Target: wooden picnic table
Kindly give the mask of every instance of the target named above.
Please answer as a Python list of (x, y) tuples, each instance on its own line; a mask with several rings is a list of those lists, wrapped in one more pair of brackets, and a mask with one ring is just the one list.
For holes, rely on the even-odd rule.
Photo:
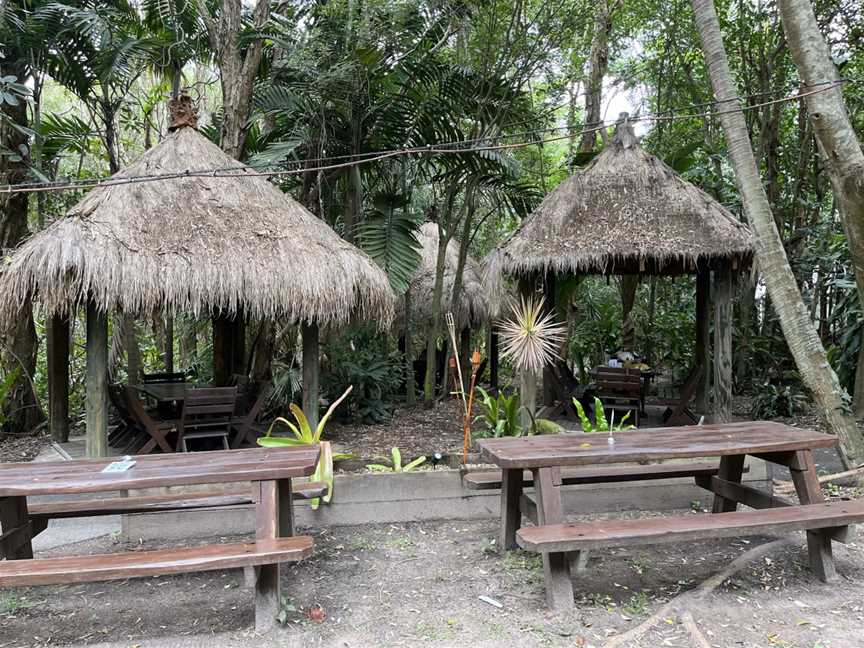
[[(574, 604), (569, 564), (584, 564), (584, 560), (561, 549), (568, 547), (590, 548), (590, 523), (579, 525), (563, 525), (560, 467), (656, 462), (670, 460), (720, 457), (718, 475), (696, 475), (697, 484), (715, 493), (713, 513), (735, 512), (738, 503), (761, 509), (789, 504), (741, 483), (745, 460), (748, 455), (788, 467), (801, 505), (824, 502), (811, 453), (813, 449), (833, 447), (838, 442), (835, 437), (774, 422), (742, 422), (736, 423), (633, 430), (615, 433), (613, 446), (609, 444), (605, 433), (574, 433), (517, 438), (484, 439), (479, 442), (483, 458), (502, 468), (500, 546), (504, 550), (515, 548), (523, 514), (528, 515), (527, 506), (538, 525), (520, 533), (521, 544), (542, 552), (548, 599), (551, 607), (566, 608)], [(614, 530), (605, 526), (599, 530), (592, 546), (613, 546), (616, 540), (626, 545), (628, 535), (640, 535), (629, 544), (644, 544), (663, 536), (673, 537), (680, 529), (665, 522), (676, 518), (666, 517), (640, 521), (628, 521), (629, 528)], [(811, 565), (820, 578), (827, 580), (834, 575), (831, 553), (831, 537), (807, 531)], [(524, 470), (533, 472), (534, 500), (527, 503), (523, 494)], [(757, 528), (751, 521), (734, 519), (729, 522), (748, 529)], [(691, 539), (700, 530), (686, 529), (681, 537)], [(706, 538), (720, 535), (716, 529), (702, 529)], [(810, 519), (797, 528), (813, 529), (817, 522)], [(789, 528), (789, 520), (777, 521), (778, 527)], [(763, 511), (735, 514), (742, 516)]]
[[(319, 446), (295, 447), (133, 456), (135, 464), (124, 472), (103, 472), (104, 468), (118, 458), (90, 459), (57, 462), (0, 464), (0, 553), (8, 559), (0, 564), (0, 586), (101, 580), (153, 574), (244, 566), (256, 566), (256, 627), (265, 628), (272, 625), (278, 613), (280, 602), (280, 560), (295, 560), (311, 554), (312, 539), (293, 536), (293, 525), (291, 479), (312, 475), (319, 457)], [(154, 552), (138, 552), (69, 558), (33, 559), (32, 538), (38, 522), (28, 514), (28, 498), (35, 496), (112, 492), (157, 487), (222, 484), (233, 482), (251, 482), (255, 513), (255, 542), (233, 545), (214, 545)], [(75, 517), (75, 505), (70, 501), (70, 514)]]

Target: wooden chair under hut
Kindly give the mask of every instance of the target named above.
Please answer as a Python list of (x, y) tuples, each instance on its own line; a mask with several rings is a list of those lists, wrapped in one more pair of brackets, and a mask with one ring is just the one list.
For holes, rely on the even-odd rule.
[[(86, 423), (88, 456), (103, 456), (107, 450), (108, 313), (138, 316), (169, 312), (212, 317), (215, 383), (225, 383), (237, 364), (245, 361), (243, 322), (278, 318), (300, 324), (303, 342), (303, 404), (311, 419), (317, 419), (318, 391), (319, 327), (363, 319), (375, 320), (385, 329), (393, 320), (395, 299), (385, 273), (368, 257), (270, 181), (232, 158), (198, 132), (188, 96), (171, 103), (172, 129), (166, 137), (129, 166), (99, 184), (61, 218), (23, 243), (11, 256), (0, 277), (0, 312), (12, 312), (32, 297), (46, 316), (53, 341), (69, 341), (69, 318), (80, 308), (86, 309), (87, 329)], [(55, 438), (68, 434), (68, 344), (56, 343), (48, 351), (51, 428)]]
[[(722, 422), (730, 417), (732, 377), (732, 302), (735, 278), (752, 266), (754, 248), (750, 230), (714, 198), (682, 178), (668, 166), (642, 149), (624, 113), (610, 142), (592, 162), (560, 184), (522, 224), (519, 228), (490, 255), (487, 276), (494, 292), (506, 276), (518, 281), (521, 292), (543, 291), (547, 306), (554, 307), (555, 281), (579, 275), (618, 275), (625, 277), (696, 275), (696, 318), (695, 363), (667, 417), (667, 423), (695, 422), (690, 400), (707, 403), (709, 391), (713, 391), (713, 417)], [(709, 359), (709, 336), (712, 300), (714, 312), (713, 364)], [(547, 370), (543, 381), (553, 379)], [(708, 370), (713, 365), (713, 380)]]
[[(438, 225), (427, 221), (419, 230), (418, 239), (421, 244), (420, 262), (410, 281), (405, 296), (397, 305), (397, 323), (400, 327), (400, 347), (413, 362), (416, 380), (422, 382), (426, 364), (426, 346), (434, 315), (433, 301), (439, 240)], [(471, 346), (471, 334), (487, 324), (489, 312), (487, 296), (483, 285), (480, 265), (472, 256), (466, 255), (461, 272), (458, 297), (455, 309), (453, 302), (453, 293), (460, 270), (460, 247), (458, 241), (450, 239), (446, 249), (440, 312), (442, 327), (447, 313), (452, 312), (456, 324), (463, 367), (471, 366), (468, 360)], [(447, 352), (445, 347), (436, 357), (436, 379), (440, 385), (447, 383)]]

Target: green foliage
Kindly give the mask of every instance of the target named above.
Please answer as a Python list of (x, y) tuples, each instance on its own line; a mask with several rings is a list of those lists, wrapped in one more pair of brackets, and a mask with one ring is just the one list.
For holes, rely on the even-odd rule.
[(17, 367), (12, 370), (7, 372), (0, 381), (0, 428), (6, 424), (6, 401), (17, 380), (21, 373), (20, 367)]
[(414, 472), (420, 466), (426, 462), (426, 457), (422, 456), (417, 458), (403, 466), (402, 463), (401, 451), (396, 447), (391, 448), (391, 465), (381, 464), (367, 464), (366, 468), (375, 472), (390, 472), (397, 473)]
[(629, 411), (617, 422), (614, 421), (614, 412), (608, 421), (606, 415), (602, 402), (596, 396), (594, 399), (594, 421), (592, 422), (585, 412), (584, 408), (578, 399), (574, 398), (573, 403), (579, 417), (582, 431), (586, 433), (603, 432), (614, 432), (635, 429), (634, 425), (625, 423), (629, 418), (631, 413)]
[[(333, 495), (334, 486), (333, 467), (333, 455), (329, 442), (322, 442), (321, 437), (328, 421), (338, 406), (353, 391), (350, 385), (338, 400), (333, 402), (314, 430), (312, 429), (307, 416), (300, 407), (293, 403), (289, 406), (296, 423), (281, 417), (275, 419), (264, 436), (257, 439), (258, 446), (267, 447), (277, 447), (311, 445), (320, 444), (320, 458), (315, 472), (312, 476), (312, 481), (323, 482), (328, 485), (328, 492), (323, 498), (324, 503), (329, 503)], [(292, 432), (293, 436), (273, 436), (273, 432), (278, 423), (286, 427)], [(317, 509), (320, 500), (316, 498), (310, 501), (313, 509)]]
[(528, 412), (530, 420), (530, 426), (527, 431), (521, 426), (520, 413), (524, 408), (520, 404), (519, 393), (514, 393), (507, 397), (502, 390), (494, 397), (481, 387), (476, 387), (480, 397), (476, 402), (482, 413), (475, 418), (475, 422), (483, 423), (484, 427), (478, 430), (472, 430), (472, 437), (477, 438), (489, 438), (532, 436), (538, 434), (557, 434), (563, 432), (564, 428), (550, 420), (536, 417), (533, 412)]
[(480, 397), (476, 402), (481, 411), (480, 415), (475, 418), (475, 422), (480, 422), (485, 425), (483, 429), (473, 431), (473, 435), (477, 438), (522, 436), (523, 431), (520, 424), (519, 417), (520, 403), (519, 394), (514, 392), (508, 397), (502, 390), (494, 397), (481, 387), (476, 387)]
[(386, 336), (382, 336), (371, 323), (350, 326), (341, 337), (333, 340), (328, 346), (330, 361), (329, 367), (322, 377), (322, 384), (327, 394), (341, 393), (349, 384), (354, 387), (339, 420), (371, 423), (378, 423), (388, 419), (398, 401), (400, 388), (403, 382), (404, 370), (404, 360), (399, 352), (390, 348)]
[(798, 384), (777, 385), (766, 382), (754, 388), (750, 414), (753, 419), (770, 419), (778, 417), (793, 417), (796, 413), (806, 410), (809, 400), (806, 394)]
[(409, 197), (392, 191), (383, 191), (376, 194), (372, 199), (373, 208), (364, 221), (361, 231), (361, 246), (387, 273), (392, 288), (397, 295), (404, 294), (408, 287), (409, 282), (420, 261), (420, 244), (417, 238), (417, 231), (422, 221), (422, 216), (408, 208)]

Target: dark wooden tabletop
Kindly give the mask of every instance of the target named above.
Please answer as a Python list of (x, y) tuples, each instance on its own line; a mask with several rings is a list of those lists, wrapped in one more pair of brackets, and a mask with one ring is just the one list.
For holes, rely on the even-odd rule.
[(838, 442), (834, 436), (772, 422), (759, 421), (709, 425), (630, 430), (614, 434), (615, 444), (611, 445), (607, 443), (608, 433), (602, 432), (589, 434), (573, 433), (513, 438), (484, 439), (478, 442), (484, 459), (508, 469), (582, 465), (674, 459), (792, 451), (834, 446)]
[[(179, 402), (185, 400), (186, 390), (195, 388), (195, 384), (184, 382), (178, 382), (176, 383), (147, 383), (136, 385), (136, 389), (150, 396), (159, 402)], [(209, 385), (199, 385), (203, 387)]]
[(0, 497), (30, 495), (115, 491), (139, 488), (246, 481), (259, 481), (308, 476), (314, 472), (318, 460), (319, 446), (300, 446), (296, 447), (163, 454), (134, 456), (135, 465), (123, 473), (102, 473), (102, 469), (120, 457), (53, 462), (0, 463)]

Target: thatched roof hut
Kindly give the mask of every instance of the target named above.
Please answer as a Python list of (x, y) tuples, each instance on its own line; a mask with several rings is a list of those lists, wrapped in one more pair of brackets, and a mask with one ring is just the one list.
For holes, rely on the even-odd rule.
[[(531, 292), (541, 280), (548, 305), (553, 306), (556, 278), (566, 275), (602, 274), (635, 275), (696, 275), (696, 327), (695, 364), (682, 391), (682, 401), (671, 417), (696, 421), (687, 404), (698, 390), (697, 402), (708, 403), (707, 388), (712, 384), (716, 421), (728, 420), (731, 401), (731, 305), (735, 274), (753, 264), (754, 246), (749, 229), (713, 197), (680, 177), (667, 165), (641, 148), (625, 113), (619, 123), (613, 139), (589, 165), (560, 184), (502, 245), (487, 258), (487, 282), (493, 305), (499, 306), (503, 275), (522, 278), (521, 290)], [(709, 381), (708, 340), (711, 299), (715, 309), (714, 379)]]
[[(263, 177), (256, 176), (191, 127), (179, 128), (102, 186), (93, 189), (61, 219), (29, 239), (15, 251), (0, 278), (3, 310), (16, 309), (32, 294), (47, 313), (65, 313), (90, 297), (102, 311), (117, 309), (132, 313), (167, 310), (197, 314), (218, 313), (232, 315), (241, 309), (249, 317), (286, 317), (324, 325), (346, 323), (350, 318), (374, 319), (387, 326), (394, 315), (394, 299), (386, 275), (367, 255), (340, 237), (326, 224)], [(113, 183), (156, 174), (181, 174), (177, 178), (146, 182)], [(231, 170), (228, 176), (188, 175), (215, 169)]]
[[(422, 246), (420, 263), (409, 284), (410, 309), (412, 318), (424, 324), (430, 323), (433, 317), (432, 307), (439, 239), (439, 231), (436, 223), (425, 223), (420, 229), (418, 238)], [(460, 327), (474, 327), (482, 325), (488, 320), (489, 304), (483, 284), (480, 264), (469, 255), (466, 259), (458, 308), (453, 314)], [(446, 254), (441, 308), (442, 322), (444, 314), (451, 310), (452, 295), (459, 257), (459, 245), (454, 239), (448, 243)]]
[(702, 190), (686, 181), (660, 160), (642, 149), (628, 122), (624, 121), (619, 126), (613, 139), (588, 166), (562, 182), (492, 255), (490, 272), (517, 275), (548, 272), (583, 274), (694, 274), (697, 264), (730, 263), (737, 267), (746, 267), (752, 262), (753, 244), (749, 230), (722, 205)]

